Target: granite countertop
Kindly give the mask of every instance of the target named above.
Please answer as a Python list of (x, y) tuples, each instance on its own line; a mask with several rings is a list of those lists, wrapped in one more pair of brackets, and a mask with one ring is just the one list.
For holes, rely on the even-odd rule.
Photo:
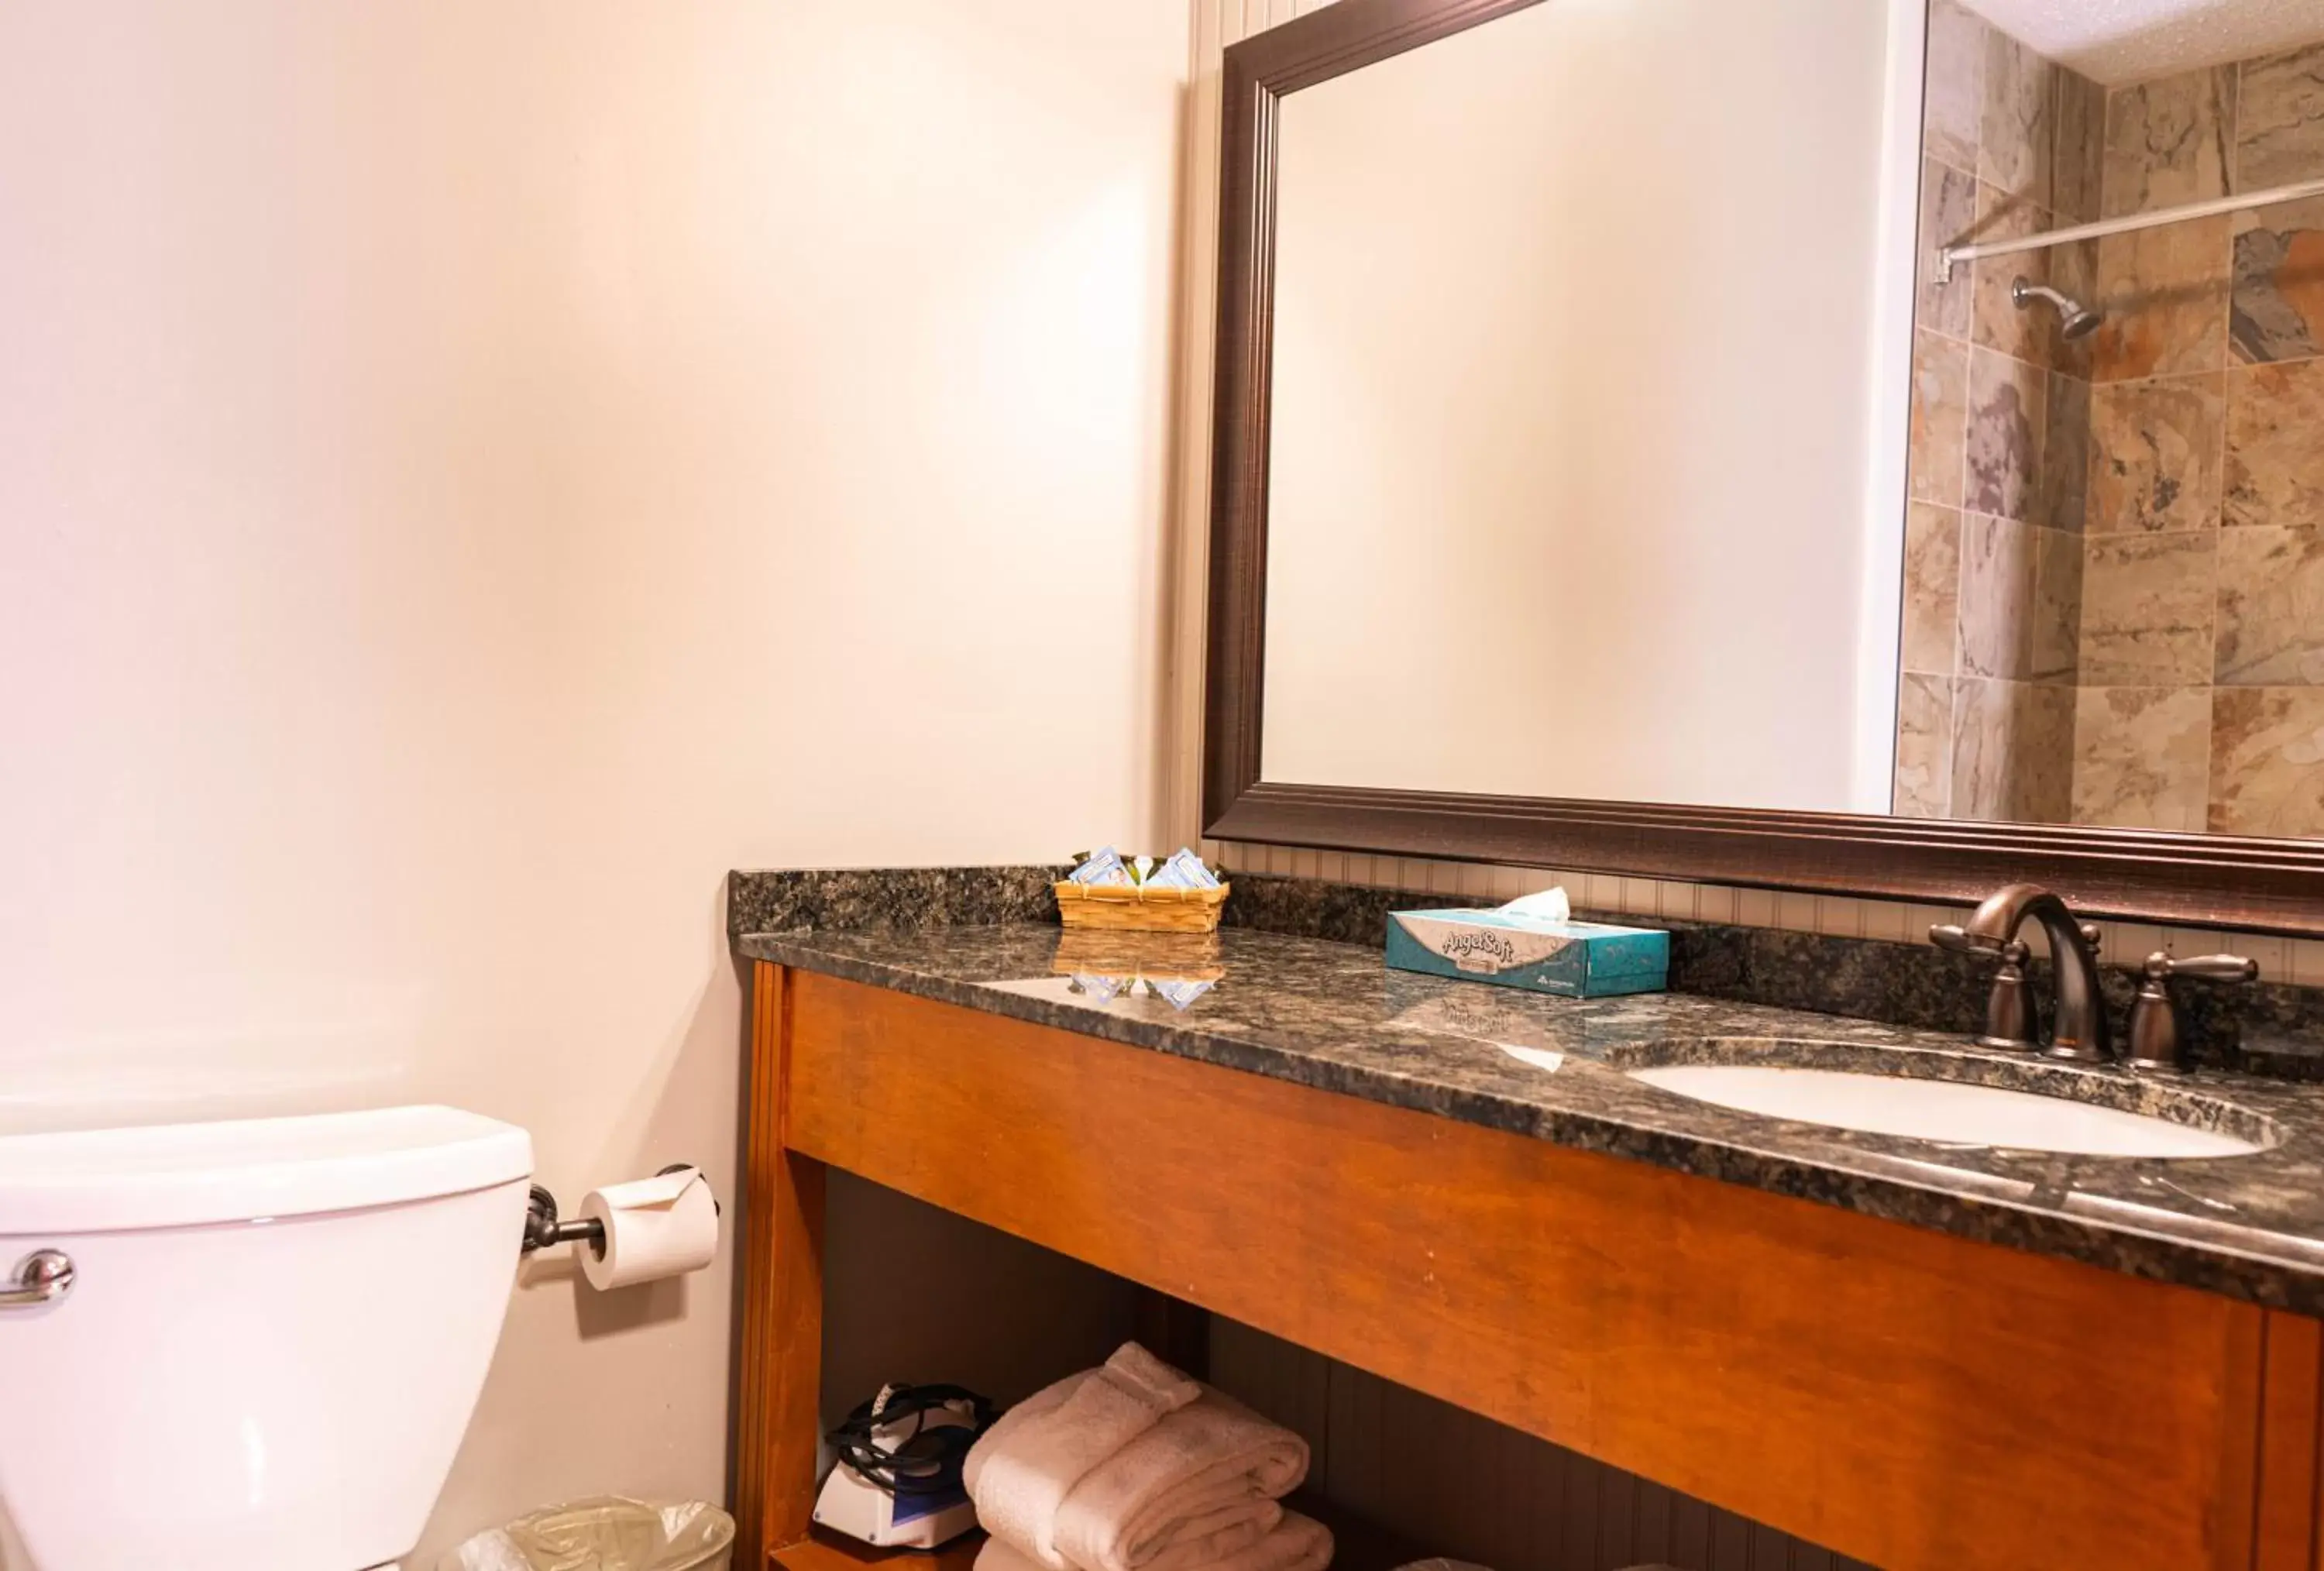
[[(1029, 924), (737, 934), (740, 954), (1045, 1025), (1977, 1239), (2324, 1317), (2324, 1087), (2218, 1070), (2162, 1077), (2068, 1066), (1974, 1048), (1955, 1035), (1679, 993), (1572, 1001), (1387, 970), (1376, 947), (1231, 928), (1210, 948), (1182, 937), (1083, 933)], [(1628, 1069), (1686, 1061), (1759, 1062), (1895, 1072), (2034, 1090), (2072, 1088), (2086, 1101), (2157, 1114), (2263, 1144), (2256, 1154), (2185, 1160), (2031, 1153), (1865, 1134), (1720, 1109), (1631, 1079)], [(1060, 972), (1145, 976), (1148, 984), (1102, 999)]]

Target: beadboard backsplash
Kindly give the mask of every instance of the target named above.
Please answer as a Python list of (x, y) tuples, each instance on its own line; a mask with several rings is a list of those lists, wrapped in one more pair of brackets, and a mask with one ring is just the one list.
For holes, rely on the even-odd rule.
[[(1833, 937), (1920, 943), (1931, 925), (1964, 920), (1969, 908), (1674, 882), (1569, 871), (1335, 853), (1229, 842), (1203, 841), (1204, 856), (1231, 870), (1461, 896), (1494, 903), (1557, 884), (1567, 888), (1577, 907), (1611, 915), (1779, 929)], [(2130, 962), (2159, 948), (2183, 955), (2228, 950), (2258, 961), (2263, 981), (2324, 988), (2324, 940), (2124, 921), (2099, 921), (2102, 952), (2116, 963)]]

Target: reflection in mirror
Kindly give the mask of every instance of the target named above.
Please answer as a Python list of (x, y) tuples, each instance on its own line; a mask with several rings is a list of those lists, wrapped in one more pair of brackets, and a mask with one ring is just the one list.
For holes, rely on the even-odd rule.
[[(1287, 783), (2095, 826), (2265, 837), (2324, 837), (2324, 198), (2288, 199), (2324, 178), (2324, 11), (2252, 0), (2153, 0), (2159, 25), (2126, 34), (2100, 10), (2027, 0), (1806, 0), (1739, 8), (1723, 0), (1563, 0), (1526, 8), (1286, 94), (1278, 107), (1260, 779)], [(1889, 42), (1925, 31), (1925, 76), (1897, 71)]]
[[(2247, 1), (2200, 6), (2205, 25), (2114, 41), (2096, 15), (2079, 22), (2026, 0), (1988, 0), (1983, 14), (1935, 0), (1930, 27), (1898, 724), (1895, 807), (1901, 814), (2282, 836), (2324, 836), (2324, 199), (2216, 214), (1974, 263), (1941, 281), (1935, 248), (2146, 215), (2324, 178), (2324, 13)], [(2094, 331), (2061, 331), (2082, 308), (2099, 313)]]
[[(1907, 116), (1884, 171), (1891, 27), (1919, 27), (1913, 6), (1852, 0), (1738, 5), (1731, 0), (1552, 0), (1286, 95), (1278, 114), (1262, 778), (1277, 781), (1885, 813), (1891, 793), (1912, 152)], [(1877, 353), (1884, 266), (1892, 276), (1888, 365)], [(1906, 194), (1884, 240), (1883, 178)]]

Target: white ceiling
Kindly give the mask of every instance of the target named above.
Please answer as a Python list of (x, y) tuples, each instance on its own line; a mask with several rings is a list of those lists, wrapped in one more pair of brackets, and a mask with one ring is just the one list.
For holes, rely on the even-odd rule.
[(2107, 85), (2120, 85), (2201, 66), (2219, 64), (2324, 39), (2324, 0), (1967, 0), (1973, 10), (2034, 49)]

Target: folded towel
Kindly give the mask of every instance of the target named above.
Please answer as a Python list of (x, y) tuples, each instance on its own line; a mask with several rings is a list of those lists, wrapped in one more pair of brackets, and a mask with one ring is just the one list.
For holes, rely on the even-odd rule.
[(1194, 1571), (1222, 1563), (1277, 1528), (1284, 1514), (1276, 1502), (1305, 1481), (1311, 1455), (1304, 1439), (1207, 1387), (1202, 1396), (1130, 1440), (1116, 1454), (1089, 1470), (1069, 1492), (1058, 1510), (1051, 1541), (1063, 1559), (1084, 1571)]
[(1168, 1416), (1195, 1400), (1203, 1388), (1133, 1343), (1125, 1345), (1102, 1367), (1057, 1382), (1004, 1413), (970, 1451), (963, 1475), (985, 1529), (1052, 1571), (1073, 1571), (1056, 1548), (1055, 1535), (1059, 1508), (1082, 1477)]
[[(1322, 1524), (1296, 1513), (1286, 1511), (1276, 1528), (1239, 1549), (1203, 1564), (1205, 1571), (1323, 1571), (1330, 1565), (1334, 1548), (1332, 1534)], [(983, 1546), (974, 1564), (974, 1571), (1039, 1571), (1039, 1563), (996, 1537)]]

